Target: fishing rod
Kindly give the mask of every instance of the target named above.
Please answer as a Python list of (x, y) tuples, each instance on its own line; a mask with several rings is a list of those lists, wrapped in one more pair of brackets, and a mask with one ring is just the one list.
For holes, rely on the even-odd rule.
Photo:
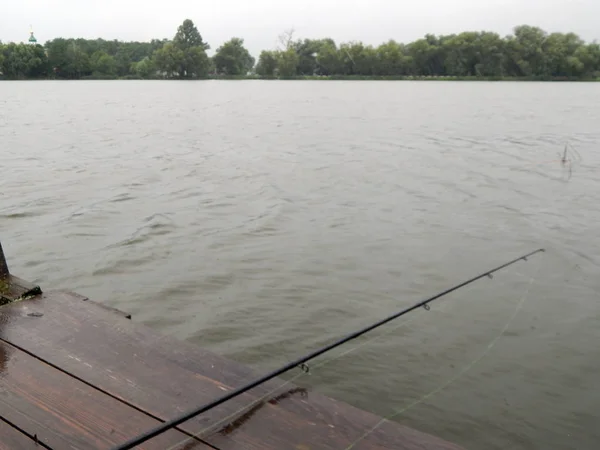
[(485, 277), (493, 278), (493, 274), (522, 260), (526, 262), (529, 257), (541, 252), (545, 252), (545, 249), (539, 249), (508, 262), (452, 287), (429, 298), (421, 301), (405, 309), (360, 330), (354, 332), (336, 341), (295, 360), (277, 369), (202, 406), (196, 408), (156, 427), (120, 445), (113, 448), (113, 450), (128, 450), (170, 429), (226, 402), (294, 368), (299, 367), (306, 372), (310, 369), (305, 363), (329, 351), (363, 335), (421, 307), (430, 310), (429, 303), (434, 301)]

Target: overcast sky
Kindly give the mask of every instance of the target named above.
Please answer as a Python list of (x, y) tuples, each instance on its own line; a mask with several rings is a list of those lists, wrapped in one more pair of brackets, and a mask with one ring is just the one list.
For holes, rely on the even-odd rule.
[(576, 32), (588, 42), (600, 38), (600, 0), (310, 0), (171, 0), (165, 1), (133, 0), (0, 0), (0, 40), (21, 42), (27, 40), (30, 24), (40, 44), (56, 37), (76, 37), (130, 40), (149, 40), (153, 38), (171, 38), (182, 21), (187, 18), (192, 19), (214, 51), (219, 45), (233, 36), (243, 37), (250, 52), (257, 56), (261, 49), (274, 48), (277, 37), (282, 31), (293, 27), (298, 38), (332, 37), (338, 42), (357, 40), (370, 44), (378, 44), (390, 39), (406, 42), (422, 37), (425, 33), (446, 34), (469, 30), (491, 30), (504, 35), (510, 33), (513, 27), (520, 24), (537, 25), (548, 31)]

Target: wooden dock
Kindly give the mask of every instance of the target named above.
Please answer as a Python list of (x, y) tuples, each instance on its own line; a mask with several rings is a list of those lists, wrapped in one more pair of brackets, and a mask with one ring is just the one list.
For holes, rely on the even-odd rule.
[[(214, 399), (256, 377), (249, 368), (206, 351), (189, 343), (169, 338), (131, 320), (130, 316), (71, 292), (45, 292), (9, 274), (0, 246), (0, 393), (0, 449), (108, 449), (202, 404)], [(273, 380), (144, 443), (138, 448), (151, 449), (288, 450), (345, 449), (356, 442), (354, 450), (389, 449), (420, 449), (459, 450), (458, 446), (387, 420), (375, 431), (362, 438), (381, 418), (333, 399), (288, 384), (281, 388), (284, 380)]]

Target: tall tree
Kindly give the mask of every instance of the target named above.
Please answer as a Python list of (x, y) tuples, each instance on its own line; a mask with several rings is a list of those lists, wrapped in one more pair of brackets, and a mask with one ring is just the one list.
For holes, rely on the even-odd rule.
[(544, 43), (547, 37), (547, 33), (538, 27), (523, 25), (515, 28), (514, 33), (514, 37), (509, 42), (515, 62), (517, 67), (524, 76), (548, 76), (547, 58), (544, 52)]
[(117, 66), (115, 60), (114, 56), (108, 55), (104, 50), (98, 50), (92, 54), (90, 59), (91, 69), (93, 73), (104, 75), (112, 76), (116, 75)]
[(163, 72), (167, 77), (190, 78), (206, 77), (211, 63), (205, 51), (210, 48), (203, 40), (198, 30), (191, 19), (186, 19), (178, 28), (172, 43), (165, 44), (163, 47), (155, 51), (154, 57), (157, 69)]
[(196, 47), (200, 47), (205, 51), (210, 49), (210, 46), (204, 42), (200, 33), (191, 19), (187, 19), (179, 26), (173, 41), (178, 48), (185, 50)]
[(319, 50), (322, 44), (321, 40), (305, 39), (303, 41), (299, 40), (293, 43), (293, 46), (298, 56), (299, 60), (297, 71), (298, 75), (315, 75), (318, 71), (318, 66), (316, 58)]
[(89, 55), (83, 51), (81, 47), (76, 42), (72, 42), (67, 46), (66, 53), (67, 63), (66, 70), (71, 76), (73, 78), (79, 78), (83, 76), (91, 74), (91, 67)]
[(324, 39), (319, 47), (316, 59), (319, 72), (323, 75), (334, 75), (339, 74), (342, 68), (342, 59), (335, 42), (333, 39)]
[(184, 52), (184, 64), (182, 69), (179, 74), (180, 78), (202, 78), (207, 76), (211, 63), (205, 51), (202, 47), (192, 47)]
[(133, 63), (132, 71), (138, 76), (142, 78), (150, 78), (156, 75), (156, 66), (153, 60), (149, 57), (145, 57), (144, 59), (136, 63)]
[(45, 45), (48, 56), (48, 62), (50, 69), (50, 71), (58, 77), (65, 78), (71, 78), (70, 74), (68, 71), (68, 62), (67, 50), (69, 43), (69, 41), (63, 38), (57, 38), (47, 42)]
[(269, 51), (263, 50), (260, 55), (258, 62), (256, 66), (256, 73), (261, 76), (266, 77), (274, 77), (277, 69), (278, 59), (278, 55), (273, 51)]
[(297, 67), (299, 62), (299, 58), (296, 52), (292, 47), (287, 50), (283, 51), (279, 51), (276, 53), (277, 61), (277, 70), (278, 76), (285, 78), (289, 78), (293, 77), (297, 75)]
[(392, 40), (379, 46), (376, 50), (376, 65), (375, 74), (378, 75), (389, 76), (406, 75), (409, 73), (411, 64), (411, 59), (404, 54), (404, 46)]
[(157, 70), (163, 74), (167, 78), (179, 77), (182, 72), (185, 62), (185, 55), (184, 51), (176, 46), (172, 43), (168, 43), (161, 48), (155, 51), (153, 56), (153, 60)]
[(33, 46), (26, 44), (10, 43), (0, 47), (1, 51), (0, 61), (1, 61), (0, 71), (8, 78), (15, 79), (37, 78), (46, 75), (46, 58), (42, 47), (37, 45)]
[(377, 55), (375, 49), (371, 46), (366, 46), (360, 42), (352, 42), (348, 43), (344, 43), (340, 45), (340, 52), (343, 68), (343, 75), (352, 75), (371, 76), (376, 74), (377, 60)]
[(229, 75), (244, 75), (250, 71), (254, 66), (255, 60), (244, 46), (244, 40), (239, 38), (234, 37), (217, 49), (216, 53), (213, 59), (217, 72)]

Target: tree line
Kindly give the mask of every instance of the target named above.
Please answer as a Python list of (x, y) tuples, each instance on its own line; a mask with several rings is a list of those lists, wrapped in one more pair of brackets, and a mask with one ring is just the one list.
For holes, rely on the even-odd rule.
[(548, 33), (538, 27), (523, 25), (516, 27), (511, 35), (503, 37), (496, 33), (483, 31), (437, 36), (430, 34), (406, 45), (392, 40), (375, 47), (358, 42), (337, 43), (332, 39), (295, 39), (293, 29), (279, 36), (279, 48), (261, 51), (257, 61), (245, 47), (243, 39), (235, 37), (220, 46), (211, 58), (206, 53), (210, 48), (192, 21), (187, 19), (179, 26), (174, 38), (141, 42), (57, 38), (40, 45), (9, 43), (0, 45), (0, 71), (3, 77), (9, 79), (49, 78), (64, 79), (107, 78), (175, 79), (218, 77), (248, 77), (271, 78), (320, 77), (360, 78), (381, 77), (389, 78), (444, 77), (500, 79), (511, 78), (534, 79), (600, 79), (600, 45), (596, 42), (586, 43), (575, 33)]

